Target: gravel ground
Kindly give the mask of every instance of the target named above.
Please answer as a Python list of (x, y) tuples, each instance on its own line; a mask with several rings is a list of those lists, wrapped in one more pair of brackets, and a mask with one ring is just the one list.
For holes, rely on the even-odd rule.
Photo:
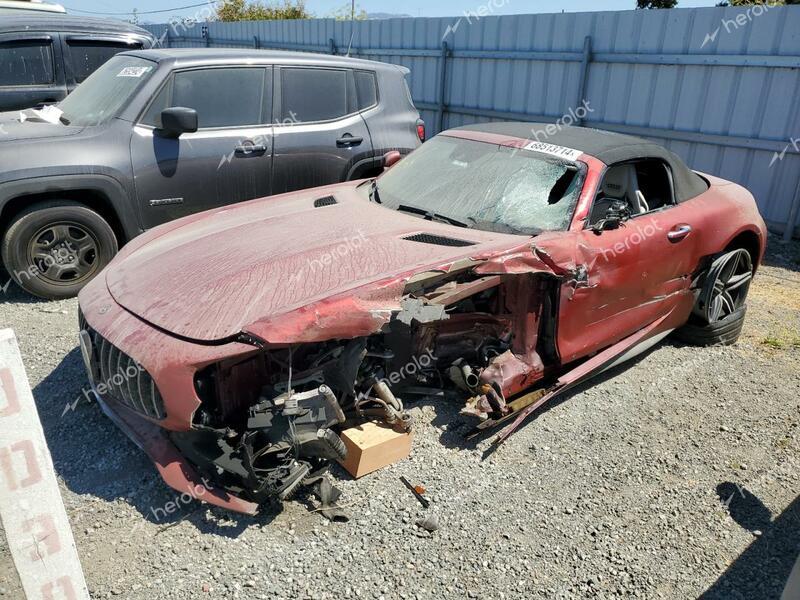
[[(355, 482), (339, 469), (334, 473), (352, 519), (346, 524), (327, 524), (306, 497), (251, 519), (190, 502), (169, 516), (162, 511), (177, 494), (165, 487), (141, 452), (107, 420), (96, 405), (84, 402), (61, 418), (66, 404), (78, 398), (85, 381), (76, 340), (76, 301), (39, 302), (12, 288), (0, 298), (0, 327), (12, 326), (16, 331), (47, 436), (92, 597), (135, 598), (555, 598), (627, 596), (653, 598), (779, 598), (800, 549), (800, 244), (784, 245), (773, 239), (767, 263), (753, 285), (745, 334), (735, 347), (699, 349), (669, 341), (575, 392), (537, 416), (496, 453), (483, 457), (490, 440), (466, 444), (456, 406), (430, 402), (414, 408), (417, 426), (411, 459)], [(4, 538), (0, 534), (0, 597), (21, 597)], [(425, 512), (397, 479), (401, 474), (426, 487), (433, 506)], [(431, 535), (414, 524), (425, 514), (436, 514), (441, 528)]]

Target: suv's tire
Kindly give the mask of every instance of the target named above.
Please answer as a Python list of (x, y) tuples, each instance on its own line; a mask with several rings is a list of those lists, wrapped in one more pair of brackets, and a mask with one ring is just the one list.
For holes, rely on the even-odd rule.
[(716, 255), (707, 270), (700, 274), (696, 283), (697, 297), (693, 312), (687, 324), (675, 332), (675, 337), (684, 342), (700, 346), (723, 345), (732, 345), (737, 341), (743, 328), (746, 312), (746, 300), (754, 270), (751, 255), (745, 249), (738, 249)]
[(733, 345), (739, 338), (743, 328), (747, 307), (745, 305), (723, 319), (712, 324), (699, 325), (690, 323), (677, 330), (674, 335), (679, 340), (688, 344), (698, 346)]
[(49, 201), (36, 204), (26, 209), (16, 216), (6, 231), (0, 247), (3, 262), (10, 275), (24, 290), (38, 297), (49, 299), (61, 299), (75, 297), (82, 287), (106, 266), (118, 251), (118, 244), (112, 228), (98, 213), (79, 203), (70, 201)]

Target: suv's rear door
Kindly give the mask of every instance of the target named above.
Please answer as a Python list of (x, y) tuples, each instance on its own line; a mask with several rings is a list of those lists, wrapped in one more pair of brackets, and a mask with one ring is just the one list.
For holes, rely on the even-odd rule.
[[(272, 109), (272, 67), (225, 66), (180, 70), (170, 75), (135, 128), (131, 143), (131, 154), (137, 195), (143, 226), (147, 228), (183, 216), (220, 206), (269, 195), (272, 152), (272, 128), (269, 122)], [(157, 135), (162, 110), (168, 107), (187, 107), (198, 111), (199, 127), (198, 132), (185, 134), (178, 139), (170, 139)]]
[(130, 50), (137, 50), (145, 48), (145, 39), (129, 36), (81, 34), (65, 34), (63, 38), (64, 58), (68, 94), (72, 91), (99, 67), (118, 53)]
[(57, 36), (37, 32), (23, 33), (0, 34), (0, 112), (37, 107), (58, 102), (65, 97), (67, 92), (60, 44)]
[(372, 158), (372, 142), (368, 128), (359, 111), (354, 76), (350, 69), (297, 66), (282, 66), (277, 69), (275, 86), (273, 184), (274, 194), (346, 181), (354, 167), (361, 161)]

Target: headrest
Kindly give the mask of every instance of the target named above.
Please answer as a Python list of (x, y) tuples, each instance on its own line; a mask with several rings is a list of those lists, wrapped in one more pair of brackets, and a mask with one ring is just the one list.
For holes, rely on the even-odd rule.
[(610, 168), (605, 175), (602, 186), (603, 195), (610, 198), (617, 199), (628, 199), (637, 188), (635, 165), (623, 165)]

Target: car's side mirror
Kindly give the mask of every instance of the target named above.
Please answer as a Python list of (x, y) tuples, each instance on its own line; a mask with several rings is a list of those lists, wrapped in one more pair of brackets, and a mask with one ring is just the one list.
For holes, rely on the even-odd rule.
[(198, 114), (194, 109), (182, 107), (171, 107), (162, 111), (161, 116), (162, 127), (157, 132), (163, 137), (175, 139), (186, 133), (195, 133), (198, 129)]
[(402, 159), (402, 154), (398, 151), (391, 151), (386, 153), (383, 157), (383, 168), (386, 169), (390, 168)]

